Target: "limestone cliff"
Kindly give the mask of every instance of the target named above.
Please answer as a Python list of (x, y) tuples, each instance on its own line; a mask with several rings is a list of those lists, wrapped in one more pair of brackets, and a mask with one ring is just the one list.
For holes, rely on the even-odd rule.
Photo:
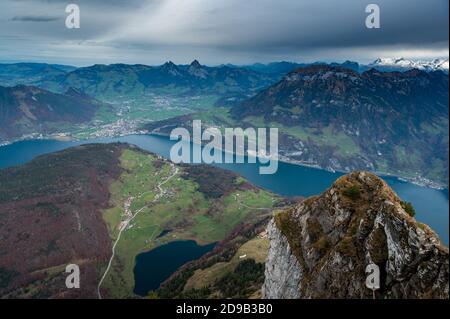
[(380, 289), (376, 291), (376, 298), (449, 298), (449, 260), (448, 249), (442, 245), (436, 234), (427, 226), (418, 222), (411, 216), (411, 210), (389, 187), (383, 180), (372, 174), (364, 172), (356, 172), (340, 178), (324, 193), (319, 196), (310, 198), (297, 206), (276, 214), (268, 227), (270, 246), (265, 272), (265, 282), (263, 288), (263, 298), (372, 298), (372, 291), (365, 287), (366, 276), (366, 266), (373, 263), (380, 267)]

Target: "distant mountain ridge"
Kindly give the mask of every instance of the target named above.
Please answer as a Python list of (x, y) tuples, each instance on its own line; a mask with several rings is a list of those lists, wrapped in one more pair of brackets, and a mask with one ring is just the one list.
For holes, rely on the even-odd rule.
[(281, 76), (283, 76), (293, 71), (298, 68), (316, 65), (327, 65), (337, 67), (344, 67), (361, 73), (369, 70), (372, 68), (385, 72), (399, 71), (402, 72), (413, 69), (417, 69), (428, 72), (440, 70), (446, 73), (449, 71), (449, 59), (437, 59), (420, 61), (422, 60), (410, 60), (403, 58), (379, 58), (368, 64), (360, 63), (348, 60), (342, 63), (334, 62), (327, 63), (323, 62), (301, 63), (289, 62), (285, 61), (279, 62), (272, 62), (267, 64), (257, 63), (245, 67), (259, 72)]
[[(134, 96), (143, 94), (149, 90), (163, 90), (172, 94), (213, 94), (225, 96), (229, 94), (236, 95), (248, 95), (273, 83), (277, 80), (272, 76), (244, 68), (225, 66), (211, 67), (202, 65), (195, 59), (190, 65), (177, 65), (170, 61), (160, 66), (117, 64), (106, 65), (98, 64), (86, 67), (81, 67), (68, 72), (49, 65), (41, 66), (43, 68), (38, 77), (34, 78), (29, 77), (28, 71), (15, 65), (3, 66), (4, 73), (3, 80), (4, 84), (14, 85), (18, 83), (23, 84), (32, 84), (56, 92), (63, 92), (72, 86), (96, 98), (111, 98), (130, 95)], [(8, 73), (7, 69), (19, 68), (15, 75)], [(0, 64), (0, 81), (2, 78), (2, 68)], [(19, 76), (22, 72), (23, 77)]]
[(76, 69), (76, 67), (65, 65), (61, 65), (41, 63), (16, 63), (6, 64), (0, 63), (0, 85), (7, 86), (12, 86), (20, 84), (33, 85), (39, 85), (43, 81), (49, 78), (57, 77), (63, 75)]
[(302, 63), (290, 62), (286, 61), (278, 62), (272, 62), (267, 64), (257, 63), (247, 66), (243, 66), (249, 69), (259, 72), (264, 73), (275, 75), (280, 77), (280, 79), (287, 74), (299, 68), (304, 67), (315, 65), (327, 65), (347, 68), (355, 71), (359, 71), (362, 66), (357, 62), (347, 60), (346, 62), (340, 63), (335, 62), (329, 63), (322, 62)]
[(300, 67), (326, 64), (330, 66), (342, 67), (361, 72), (374, 68), (380, 71), (405, 71), (415, 68), (429, 72), (437, 70), (441, 70), (448, 73), (448, 59), (436, 59), (432, 61), (415, 61), (403, 59), (380, 58), (371, 63), (366, 65), (351, 61), (327, 63), (322, 62), (302, 63), (284, 61), (265, 64), (257, 63), (250, 65), (237, 66), (228, 64), (217, 66), (207, 66), (200, 64), (198, 59), (187, 65), (177, 65), (170, 61), (158, 66), (151, 66), (139, 64), (112, 64), (108, 65), (98, 64), (90, 66), (77, 68), (72, 66), (40, 63), (26, 63), (0, 64), (0, 85), (7, 86), (13, 86), (19, 84), (32, 85), (63, 94), (70, 86), (76, 88), (94, 97), (111, 101), (118, 97), (135, 96), (142, 95), (149, 91), (160, 90), (177, 94), (214, 94), (225, 98), (232, 97), (239, 100), (250, 96), (258, 91), (275, 83), (291, 72)]
[(4, 87), (0, 86), (0, 139), (10, 139), (21, 137), (22, 135), (38, 133), (43, 134), (50, 133), (58, 129), (56, 125), (60, 126), (83, 123), (92, 119), (95, 114), (103, 104), (98, 101), (75, 89), (71, 88), (67, 90), (64, 94), (53, 93), (43, 89), (33, 86), (19, 85), (12, 87)]
[[(183, 84), (195, 90), (210, 89), (220, 92), (231, 91), (243, 91), (247, 89), (256, 90), (263, 87), (271, 81), (270, 77), (261, 74), (244, 68), (240, 68), (225, 66), (212, 67), (201, 65), (196, 59), (189, 65), (176, 65), (170, 61), (159, 67), (150, 67), (138, 75), (140, 80), (145, 86), (160, 86), (166, 84)], [(221, 88), (222, 83), (229, 87), (227, 88)]]
[(429, 72), (434, 71), (440, 70), (444, 72), (448, 73), (449, 69), (449, 59), (435, 59), (430, 61), (410, 60), (403, 58), (378, 58), (372, 63), (367, 65), (367, 67), (372, 68), (372, 67), (382, 71), (403, 71), (413, 69), (417, 69)]

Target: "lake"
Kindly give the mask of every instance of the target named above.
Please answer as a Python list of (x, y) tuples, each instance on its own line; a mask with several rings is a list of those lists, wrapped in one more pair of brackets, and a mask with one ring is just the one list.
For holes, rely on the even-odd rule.
[[(343, 173), (334, 173), (319, 169), (280, 162), (278, 170), (274, 175), (259, 175), (258, 165), (246, 163), (242, 164), (215, 164), (215, 166), (231, 170), (243, 176), (255, 185), (281, 195), (290, 196), (306, 196), (317, 195), (329, 187)], [(100, 143), (125, 142), (133, 144), (169, 159), (170, 149), (175, 142), (164, 137), (149, 135), (131, 135), (122, 137), (110, 138), (102, 138), (80, 141), (32, 140), (17, 142), (0, 148), (0, 168), (18, 165), (26, 162), (40, 155), (87, 143)], [(417, 213), (416, 218), (420, 221), (429, 225), (437, 232), (444, 243), (448, 246), (449, 238), (449, 190), (438, 190), (420, 186), (403, 181), (395, 177), (390, 177), (382, 176), (402, 199), (413, 203)]]
[[(242, 164), (215, 164), (215, 166), (233, 171), (243, 176), (255, 185), (284, 196), (309, 196), (319, 194), (328, 188), (343, 173), (334, 173), (319, 169), (280, 162), (277, 173), (270, 175), (259, 175), (259, 165), (246, 163)], [(145, 150), (158, 154), (169, 159), (170, 149), (175, 142), (164, 137), (148, 135), (132, 135), (124, 137), (91, 139), (91, 140), (66, 142), (51, 140), (35, 140), (23, 141), (0, 147), (0, 169), (25, 163), (40, 155), (87, 143), (100, 143), (123, 142), (134, 144)], [(141, 254), (136, 257), (135, 277), (136, 281), (135, 293), (144, 295), (150, 290), (155, 289), (180, 266), (188, 261), (196, 259), (213, 248), (210, 246), (199, 246), (190, 241), (170, 243)], [(449, 195), (448, 190), (438, 190), (419, 186), (391, 177), (382, 176), (402, 199), (411, 202), (417, 211), (416, 219), (427, 224), (436, 231), (444, 243), (448, 246), (449, 238)]]
[(136, 257), (136, 261), (134, 271), (135, 284), (134, 293), (141, 296), (147, 296), (149, 292), (158, 288), (162, 282), (169, 278), (171, 274), (175, 272), (178, 268), (188, 262), (199, 258), (214, 248), (215, 244), (211, 244), (203, 246), (197, 244), (195, 241), (190, 240), (188, 241), (176, 241), (165, 244), (149, 251), (140, 254)]

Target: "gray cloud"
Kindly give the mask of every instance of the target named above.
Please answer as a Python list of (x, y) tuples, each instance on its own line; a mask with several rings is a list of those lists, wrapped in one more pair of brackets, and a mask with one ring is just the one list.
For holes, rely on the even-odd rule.
[(108, 6), (131, 7), (137, 7), (149, 1), (145, 0), (75, 0), (71, 1), (65, 0), (9, 0), (9, 1), (21, 3), (20, 2), (51, 4), (62, 4), (66, 5), (70, 3), (74, 3), (81, 6)]
[[(379, 56), (402, 55), (413, 58), (431, 58), (437, 56), (448, 56), (448, 0), (379, 0), (375, 1), (359, 0), (336, 1), (332, 0), (122, 0), (73, 0), (81, 7), (81, 30), (69, 30), (64, 27), (66, 0), (2, 0), (0, 4), (0, 49), (7, 48), (34, 58), (79, 64), (118, 62), (159, 63), (169, 59), (183, 63), (195, 57), (209, 64), (227, 63), (243, 63), (284, 59), (300, 61), (355, 59), (364, 62)], [(364, 22), (366, 17), (365, 6), (374, 1), (381, 7), (381, 29), (366, 29)], [(10, 27), (11, 19), (5, 18), (6, 12), (16, 17), (27, 18), (47, 17), (58, 18), (59, 22), (30, 25), (25, 23)], [(6, 35), (28, 40), (35, 44), (31, 48), (22, 41), (6, 40)], [(0, 54), (0, 59), (5, 57), (7, 50)], [(36, 21), (23, 19), (18, 21)]]
[(59, 17), (41, 16), (33, 16), (29, 15), (31, 16), (16, 16), (11, 19), (11, 21), (30, 22), (49, 22), (56, 21), (60, 19)]

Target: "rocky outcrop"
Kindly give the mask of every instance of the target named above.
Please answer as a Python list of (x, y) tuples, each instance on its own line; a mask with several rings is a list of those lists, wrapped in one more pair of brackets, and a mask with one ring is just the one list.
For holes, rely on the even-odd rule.
[(269, 224), (267, 231), (270, 241), (270, 247), (267, 259), (269, 261), (266, 265), (265, 276), (265, 282), (261, 293), (267, 298), (279, 298), (292, 299), (299, 298), (300, 294), (298, 288), (302, 274), (302, 269), (298, 261), (292, 253), (291, 249), (286, 239), (278, 229), (273, 219)]
[(380, 269), (380, 287), (375, 294), (376, 298), (449, 298), (449, 260), (448, 249), (442, 245), (436, 234), (427, 226), (416, 221), (412, 216), (412, 209), (396, 195), (383, 180), (372, 174), (364, 172), (356, 172), (339, 178), (323, 195), (305, 200), (302, 204), (277, 214), (268, 226), (268, 233), (271, 242), (265, 272), (266, 277), (263, 289), (263, 298), (373, 298), (373, 292), (366, 287), (366, 266), (375, 263)]

